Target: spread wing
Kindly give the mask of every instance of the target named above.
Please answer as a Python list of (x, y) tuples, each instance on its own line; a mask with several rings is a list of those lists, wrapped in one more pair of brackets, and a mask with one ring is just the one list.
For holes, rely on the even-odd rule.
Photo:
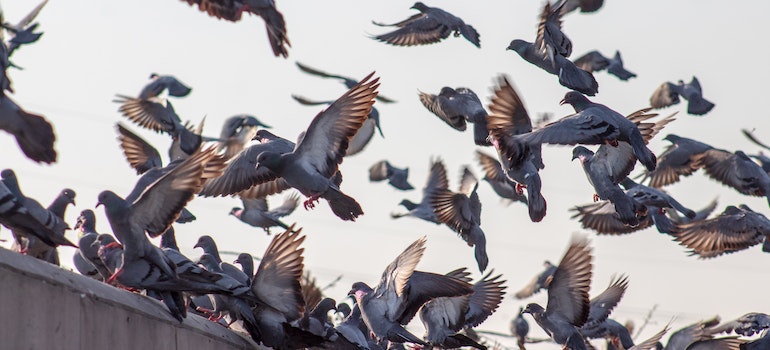
[(572, 324), (579, 327), (585, 323), (589, 314), (589, 300), (588, 293), (590, 286), (592, 274), (592, 255), (587, 239), (575, 237), (566, 252), (558, 266), (548, 289), (548, 300), (546, 311), (549, 315), (558, 314)]
[(426, 108), (443, 121), (453, 128), (460, 131), (466, 130), (467, 126), (466, 119), (468, 115), (466, 111), (462, 110), (462, 107), (456, 93), (449, 94), (445, 93), (446, 89), (442, 89), (442, 93), (438, 95), (429, 94), (422, 92), (419, 93), (419, 97), (421, 102)]
[(295, 320), (301, 317), (306, 308), (301, 289), (300, 280), (302, 276), (304, 265), (304, 260), (303, 256), (304, 248), (299, 248), (305, 239), (305, 235), (300, 235), (301, 229), (295, 230), (293, 225), (288, 230), (276, 236), (267, 248), (257, 269), (251, 287), (252, 292), (262, 301), (271, 307), (279, 311), (289, 320)]
[(574, 63), (577, 67), (590, 73), (603, 70), (607, 68), (610, 63), (607, 58), (597, 51), (592, 51), (585, 54), (574, 61)]
[[(293, 147), (291, 142), (285, 142), (281, 139), (277, 140), (253, 145), (239, 153), (237, 156), (229, 160), (221, 176), (210, 180), (205, 183), (200, 194), (205, 197), (230, 195), (251, 189), (252, 187), (272, 181), (276, 180), (276, 175), (267, 168), (258, 166), (257, 159), (260, 153), (267, 151), (275, 152), (280, 154), (291, 152)], [(265, 196), (255, 196), (253, 193), (243, 198), (256, 198)]]
[(770, 234), (770, 224), (765, 217), (755, 213), (744, 211), (734, 207), (728, 207), (721, 215), (716, 218), (677, 225), (676, 241), (690, 249), (690, 255), (697, 255), (702, 258), (709, 258), (746, 249), (764, 241), (765, 235)]
[(448, 37), (451, 32), (451, 28), (441, 21), (434, 18), (428, 13), (421, 13), (415, 15), (404, 21), (394, 24), (400, 28), (384, 34), (373, 37), (376, 39), (393, 45), (402, 46), (410, 46), (436, 43)]
[(162, 167), (162, 162), (158, 151), (146, 141), (119, 123), (116, 126), (120, 135), (118, 138), (122, 149), (130, 166), (136, 170), (138, 174), (142, 174), (150, 169)]

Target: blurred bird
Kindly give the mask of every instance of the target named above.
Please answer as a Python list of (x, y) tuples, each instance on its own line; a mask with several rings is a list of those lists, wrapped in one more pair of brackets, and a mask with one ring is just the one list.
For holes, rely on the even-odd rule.
[(390, 185), (397, 189), (406, 191), (414, 189), (412, 185), (408, 183), (409, 168), (398, 168), (393, 166), (386, 160), (382, 160), (372, 165), (369, 169), (369, 180), (372, 182), (377, 182), (387, 180)]
[(650, 99), (650, 105), (656, 109), (670, 106), (679, 103), (679, 96), (688, 101), (687, 110), (688, 114), (701, 116), (709, 112), (714, 107), (713, 103), (703, 98), (702, 93), (702, 89), (697, 78), (693, 76), (692, 80), (686, 84), (681, 80), (674, 84), (669, 82), (665, 82), (657, 88)]
[(710, 149), (693, 157), (693, 167), (698, 169), (702, 167), (708, 176), (737, 191), (743, 194), (751, 196), (767, 197), (768, 205), (770, 205), (770, 175), (765, 171), (742, 151), (736, 151), (733, 153), (724, 150), (716, 149)]
[(606, 69), (608, 73), (616, 76), (621, 80), (625, 81), (636, 76), (637, 75), (629, 71), (624, 68), (622, 59), (619, 51), (616, 51), (613, 58), (607, 58), (597, 51), (590, 51), (574, 61), (574, 64), (579, 68), (591, 73), (604, 70)]
[(289, 215), (295, 210), (299, 203), (299, 197), (295, 192), (285, 198), (283, 204), (271, 210), (268, 210), (268, 204), (266, 198), (250, 199), (241, 199), (243, 204), (243, 208), (233, 207), (229, 214), (234, 216), (241, 221), (251, 226), (263, 228), (266, 234), (270, 234), (270, 227), (278, 226), (288, 230), (289, 226), (282, 222), (279, 218)]
[(523, 308), (519, 306), (519, 311), (516, 315), (511, 321), (510, 326), (510, 331), (513, 336), (517, 338), (517, 344), (520, 350), (526, 350), (525, 345), (529, 331), (529, 324), (523, 316)]
[(397, 27), (400, 28), (390, 32), (376, 36), (373, 38), (392, 45), (401, 46), (409, 46), (430, 44), (439, 42), (452, 34), (456, 37), (461, 35), (466, 39), (476, 46), (480, 48), (479, 34), (472, 26), (467, 24), (461, 19), (441, 9), (434, 7), (430, 7), (421, 2), (416, 2), (411, 8), (421, 12), (412, 16), (405, 20), (392, 24), (373, 23), (379, 26)]
[(518, 292), (514, 294), (514, 298), (521, 299), (528, 298), (533, 295), (544, 289), (548, 290), (548, 287), (553, 280), (553, 276), (557, 269), (557, 266), (552, 264), (550, 261), (546, 260), (543, 264), (545, 269), (540, 273), (534, 276), (527, 285), (521, 288)]
[[(356, 85), (358, 81), (352, 78), (345, 76), (334, 74), (328, 73), (308, 66), (298, 62), (294, 62), (301, 71), (309, 74), (319, 76), (325, 78), (331, 78), (340, 80), (344, 84), (347, 89), (350, 89)], [(393, 103), (397, 101), (386, 97), (380, 94), (378, 94), (375, 98), (377, 101), (385, 103)]]
[(43, 33), (35, 33), (39, 23), (32, 23), (46, 4), (47, 4), (48, 0), (44, 0), (34, 8), (24, 17), (15, 24), (9, 23), (0, 18), (3, 28), (11, 34), (7, 40), (8, 54), (9, 58), (17, 48), (25, 44), (30, 44), (39, 40)]
[(223, 124), (220, 136), (219, 150), (224, 150), (225, 157), (229, 159), (240, 153), (251, 140), (255, 137), (259, 127), (266, 128), (272, 128), (253, 116), (244, 114), (239, 114), (226, 119)]
[(744, 336), (752, 336), (760, 333), (767, 329), (770, 329), (770, 315), (757, 312), (751, 312), (729, 322), (725, 322), (710, 329), (715, 333), (735, 333)]
[(476, 157), (485, 173), (483, 180), (490, 184), (495, 193), (503, 199), (508, 201), (508, 204), (515, 202), (521, 202), (527, 205), (527, 198), (523, 193), (516, 190), (517, 183), (509, 179), (505, 174), (499, 161), (492, 157), (478, 150), (476, 152)]
[(419, 92), (419, 97), (421, 102), (427, 109), (454, 129), (460, 131), (466, 130), (467, 126), (466, 122), (474, 124), (474, 141), (476, 145), (483, 146), (487, 146), (491, 144), (488, 140), (489, 132), (487, 128), (487, 113), (477, 95), (470, 89), (463, 87), (459, 87), (455, 89), (444, 86), (438, 95)]
[(700, 168), (695, 163), (694, 157), (714, 148), (713, 147), (698, 141), (673, 134), (670, 134), (662, 139), (671, 142), (671, 143), (658, 158), (655, 170), (651, 171), (645, 171), (643, 181), (650, 177), (649, 186), (659, 188), (679, 181), (681, 176), (688, 176)]
[(579, 8), (581, 13), (592, 13), (598, 11), (602, 6), (604, 0), (558, 0), (557, 3), (560, 1), (564, 3), (561, 8), (562, 14), (566, 14), (571, 12)]
[(396, 219), (406, 216), (414, 217), (437, 224), (441, 223), (433, 209), (432, 204), (433, 193), (440, 190), (448, 188), (448, 181), (446, 175), (446, 171), (444, 167), (435, 165), (441, 162), (441, 159), (431, 160), (430, 171), (427, 182), (422, 192), (422, 198), (419, 203), (415, 203), (407, 199), (402, 200), (399, 204), (405, 207), (409, 212), (402, 214), (391, 213), (391, 218)]
[(717, 257), (723, 254), (731, 253), (746, 249), (758, 244), (764, 242), (762, 250), (770, 253), (770, 222), (765, 215), (755, 212), (745, 205), (737, 207), (730, 205), (720, 215), (714, 218), (677, 225), (677, 233), (674, 238), (678, 243), (690, 249), (689, 255), (698, 255), (701, 259)]

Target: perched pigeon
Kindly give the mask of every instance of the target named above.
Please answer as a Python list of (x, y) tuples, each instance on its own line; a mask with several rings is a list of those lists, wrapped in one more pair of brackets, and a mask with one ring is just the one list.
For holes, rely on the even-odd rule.
[(100, 233), (96, 232), (96, 220), (95, 213), (89, 209), (82, 210), (73, 229), (79, 233), (78, 249), (75, 254), (88, 263), (96, 270), (100, 280), (105, 281), (113, 274), (103, 263), (98, 254), (99, 245), (93, 245)]
[(407, 199), (403, 200), (399, 203), (409, 211), (403, 214), (390, 214), (393, 219), (409, 216), (438, 224), (441, 223), (433, 209), (431, 202), (433, 194), (437, 191), (449, 188), (445, 167), (435, 165), (440, 163), (440, 160), (432, 160), (428, 180), (422, 192), (422, 198), (420, 203), (414, 203)]
[(732, 321), (723, 323), (711, 329), (715, 333), (720, 333), (722, 332), (729, 333), (733, 332), (743, 336), (752, 336), (770, 328), (770, 315), (756, 312), (750, 312)]
[(322, 198), (326, 199), (335, 215), (344, 220), (353, 220), (364, 213), (361, 207), (353, 198), (343, 194), (331, 178), (336, 174), (351, 139), (362, 125), (370, 111), (379, 86), (379, 78), (371, 79), (375, 73), (371, 73), (327, 108), (316, 116), (310, 124), (304, 136), (291, 153), (283, 153), (268, 151), (262, 152), (257, 158), (258, 172), (262, 169), (257, 183), (263, 183), (281, 178), (308, 198), (304, 204), (305, 208), (314, 206), (314, 202)]
[(650, 99), (650, 105), (654, 108), (664, 108), (679, 103), (679, 96), (688, 101), (687, 113), (693, 115), (703, 115), (707, 113), (714, 107), (713, 103), (703, 98), (702, 93), (702, 89), (697, 78), (693, 76), (692, 80), (686, 84), (681, 80), (674, 84), (669, 82), (665, 82), (657, 88)]
[[(209, 294), (209, 298), (211, 299), (213, 308), (211, 313), (213, 318), (217, 314), (220, 318), (227, 314), (230, 318), (230, 324), (240, 320), (246, 323), (250, 323), (252, 328), (257, 322), (249, 305), (246, 300), (231, 296), (219, 294)], [(204, 253), (200, 258), (199, 262), (207, 271), (221, 276), (226, 273), (211, 255)], [(248, 284), (242, 284), (242, 288), (247, 288)], [(246, 278), (245, 282), (250, 281)], [(235, 277), (231, 275), (229, 277)]]
[(288, 230), (289, 226), (282, 222), (279, 218), (289, 215), (295, 210), (299, 203), (299, 197), (295, 192), (285, 199), (282, 205), (271, 210), (268, 210), (268, 204), (266, 198), (250, 199), (242, 199), (243, 208), (233, 207), (229, 214), (234, 216), (241, 221), (251, 226), (263, 228), (266, 233), (270, 234), (270, 227), (278, 226)]
[(557, 0), (566, 3), (562, 7), (562, 13), (565, 14), (569, 13), (579, 8), (581, 13), (592, 13), (598, 11), (602, 6), (604, 0)]
[(388, 183), (395, 188), (401, 190), (411, 190), (415, 188), (412, 185), (408, 183), (409, 168), (398, 168), (393, 166), (386, 160), (382, 160), (369, 167), (369, 181), (374, 182), (388, 180)]
[(334, 337), (336, 332), (332, 323), (329, 317), (329, 312), (333, 310), (336, 312), (336, 300), (327, 297), (314, 304), (313, 308), (306, 307), (306, 311), (301, 319), (296, 322), (301, 329), (326, 339)]
[(240, 253), (237, 257), (233, 262), (233, 264), (240, 264), (243, 272), (248, 278), (248, 284), (246, 285), (251, 285), (251, 281), (253, 280), (254, 272), (254, 258), (250, 254), (246, 253)]
[(510, 329), (511, 334), (517, 339), (517, 344), (520, 350), (526, 350), (525, 345), (529, 331), (529, 324), (523, 316), (523, 309), (524, 308), (520, 307), (518, 312), (515, 317), (511, 320)]
[(514, 294), (514, 298), (521, 299), (528, 298), (543, 289), (548, 289), (548, 287), (552, 281), (554, 273), (556, 272), (557, 266), (552, 264), (549, 260), (543, 262), (544, 270), (540, 273), (534, 276), (529, 283), (522, 288), (518, 292)]
[(700, 167), (694, 165), (694, 157), (714, 148), (713, 147), (698, 141), (672, 134), (668, 134), (664, 139), (672, 143), (658, 158), (655, 170), (645, 172), (645, 177), (642, 181), (649, 177), (650, 179), (649, 186), (659, 188), (679, 181), (680, 176), (689, 176)]
[(291, 46), (287, 34), (285, 21), (282, 14), (276, 9), (274, 0), (183, 0), (192, 6), (197, 5), (199, 10), (205, 12), (209, 15), (218, 19), (222, 19), (233, 22), (240, 21), (242, 14), (246, 12), (262, 17), (265, 23), (268, 38), (273, 52), (276, 57), (283, 56), (284, 58), (288, 57), (287, 47)]
[(517, 183), (514, 187), (517, 194), (522, 194), (525, 187), (527, 191), (527, 199), (528, 211), (531, 221), (538, 222), (542, 220), (546, 214), (547, 208), (547, 203), (541, 192), (542, 184), (539, 172), (544, 166), (542, 161), (540, 144), (523, 144), (515, 140), (515, 136), (529, 133), (533, 130), (531, 120), (521, 98), (505, 76), (500, 76), (489, 106), (491, 113), (487, 116), (487, 120), (491, 141), (498, 153), (502, 170), (508, 179)]
[(253, 116), (244, 114), (239, 114), (226, 119), (223, 124), (220, 136), (220, 141), (219, 148), (224, 150), (225, 157), (229, 159), (240, 153), (251, 140), (255, 137), (259, 127), (266, 128), (270, 128), (270, 126), (266, 125)]
[(474, 141), (476, 145), (483, 146), (491, 145), (488, 140), (489, 133), (487, 127), (487, 113), (478, 97), (472, 90), (463, 87), (459, 87), (455, 89), (444, 86), (438, 95), (419, 92), (419, 97), (422, 104), (431, 112), (453, 128), (459, 131), (464, 131), (467, 127), (466, 121), (474, 125)]
[(392, 45), (401, 46), (409, 46), (430, 44), (439, 42), (452, 34), (457, 38), (460, 34), (466, 39), (476, 46), (480, 48), (479, 34), (472, 26), (467, 24), (461, 19), (441, 9), (434, 7), (430, 7), (420, 2), (416, 2), (411, 8), (421, 12), (416, 14), (405, 20), (392, 24), (373, 23), (380, 26), (398, 27), (400, 29), (373, 37), (378, 40)]
[(36, 162), (50, 164), (56, 162), (57, 154), (54, 145), (56, 138), (52, 125), (42, 116), (33, 114), (25, 111), (8, 96), (0, 92), (0, 130), (3, 130), (13, 135), (22, 151), (28, 158)]
[(740, 205), (739, 207), (729, 206), (718, 216), (714, 218), (677, 225), (677, 233), (674, 239), (682, 245), (690, 249), (689, 255), (697, 255), (701, 258), (712, 258), (725, 254), (743, 250), (758, 244), (764, 242), (763, 251), (770, 252), (770, 222), (765, 215), (752, 211), (747, 205)]
[(443, 348), (458, 348), (462, 346), (470, 346), (480, 349), (487, 349), (465, 335), (457, 333), (462, 329), (476, 327), (484, 321), (496, 310), (503, 299), (505, 286), (501, 285), (506, 281), (500, 280), (501, 275), (491, 277), (492, 271), (473, 285), (473, 293), (469, 295), (452, 297), (444, 297), (432, 299), (423, 305), (419, 312), (419, 316), (426, 330), (425, 339), (429, 344)]
[[(106, 234), (99, 234), (91, 246), (97, 248), (97, 254), (103, 265), (109, 272), (108, 278), (116, 271), (119, 269), (123, 261), (123, 246), (118, 242), (115, 239), (112, 235)], [(105, 283), (109, 280), (105, 279)]]
[[(217, 245), (211, 236), (203, 235), (198, 240), (194, 246), (194, 248), (201, 248), (205, 254), (209, 255), (213, 261), (217, 264), (222, 271), (221, 272), (236, 279), (240, 283), (246, 285), (250, 277), (233, 265), (222, 261)], [(212, 271), (212, 269), (207, 268), (207, 270)]]
[(425, 249), (426, 237), (423, 236), (405, 249), (385, 270), (378, 285), (373, 289), (363, 282), (357, 282), (353, 284), (349, 294), (355, 297), (356, 303), (361, 311), (363, 321), (372, 333), (379, 339), (386, 339), (395, 343), (411, 342), (425, 346), (428, 344), (402, 327), (413, 318), (421, 306), (432, 299), (440, 297), (451, 297), (467, 295), (473, 292), (472, 286), (462, 280), (452, 277), (414, 270), (419, 262)]
[[(375, 129), (384, 139), (380, 124), (380, 119), (378, 110), (373, 105), (371, 110), (363, 124), (350, 141), (345, 156), (351, 156), (360, 153), (369, 143), (372, 139), (375, 133)], [(310, 106), (321, 105), (329, 105), (335, 102), (333, 101), (315, 101), (296, 95), (292, 95), (292, 97), (301, 104)]]
[(187, 86), (175, 77), (170, 75), (160, 75), (156, 73), (152, 73), (149, 77), (151, 81), (140, 91), (138, 98), (141, 99), (147, 99), (158, 96), (167, 90), (169, 96), (180, 97), (186, 96), (191, 92), (191, 88)]
[[(325, 72), (319, 70), (300, 63), (299, 62), (295, 62), (298, 68), (304, 72), (309, 74), (319, 76), (325, 78), (329, 78), (338, 79), (345, 85), (348, 90), (353, 87), (359, 82), (352, 78), (340, 75), (332, 74)], [(377, 101), (385, 103), (393, 103), (397, 101), (378, 94), (375, 98)]]
[(527, 197), (522, 193), (524, 192), (517, 191), (516, 182), (509, 179), (505, 174), (499, 161), (493, 157), (477, 149), (476, 156), (485, 173), (483, 180), (490, 184), (490, 185), (496, 194), (510, 203), (513, 202), (521, 202), (527, 205)]
[[(32, 238), (24, 238), (22, 245), (27, 255), (43, 260), (55, 265), (60, 266), (60, 261), (57, 249), (39, 240)], [(64, 223), (66, 210), (69, 205), (75, 205), (75, 199), (76, 193), (71, 189), (63, 189), (46, 209), (53, 214)], [(65, 225), (69, 228), (69, 226), (65, 221)]]
[(547, 58), (539, 53), (536, 44), (519, 39), (514, 39), (506, 49), (514, 51), (526, 61), (542, 69), (551, 74), (558, 76), (561, 85), (588, 95), (593, 96), (598, 93), (598, 83), (595, 79), (592, 74), (579, 68), (570, 60), (560, 55), (555, 55), (553, 64)]
[(608, 73), (614, 75), (621, 80), (625, 81), (637, 76), (624, 68), (622, 59), (619, 51), (616, 51), (613, 58), (607, 58), (597, 51), (590, 51), (574, 61), (574, 64), (581, 69), (591, 73), (604, 70), (606, 69)]
[(765, 171), (742, 151), (737, 151), (733, 153), (717, 149), (711, 149), (693, 157), (693, 167), (698, 168), (702, 167), (708, 176), (728, 186), (745, 195), (754, 196), (767, 197), (768, 205), (770, 205), (770, 175)]
[(528, 304), (522, 313), (530, 313), (540, 327), (544, 329), (556, 343), (567, 347), (573, 350), (583, 350), (587, 349), (579, 329), (588, 319), (590, 306), (588, 295), (592, 274), (592, 256), (588, 241), (584, 238), (573, 237), (572, 241), (556, 270), (548, 289), (548, 303), (546, 308), (534, 303)]
[[(470, 246), (474, 247), (474, 255), (479, 269), (482, 273), (486, 268), (489, 261), (486, 249), (486, 239), (485, 234), (481, 227), (481, 203), (477, 193), (478, 181), (468, 168), (464, 166), (459, 192), (454, 192), (446, 188), (434, 190), (431, 194), (431, 205), (439, 221), (445, 224), (454, 231)], [(445, 167), (442, 161), (435, 162), (433, 167)]]

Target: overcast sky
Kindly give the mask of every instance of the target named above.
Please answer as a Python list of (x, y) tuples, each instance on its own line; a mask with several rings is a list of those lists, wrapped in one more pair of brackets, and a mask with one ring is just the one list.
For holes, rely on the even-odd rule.
[[(345, 179), (341, 189), (358, 200), (366, 213), (354, 223), (338, 220), (324, 203), (309, 212), (300, 208), (287, 220), (305, 228), (305, 266), (324, 285), (340, 275), (344, 277), (327, 293), (340, 301), (355, 280), (375, 284), (386, 265), (419, 236), (428, 235), (427, 250), (418, 269), (443, 273), (465, 265), (478, 276), (472, 250), (446, 227), (408, 218), (393, 221), (388, 214), (405, 210), (396, 205), (403, 197), (419, 202), (421, 191), (400, 192), (383, 183), (368, 183), (367, 167), (385, 158), (395, 165), (410, 167), (410, 182), (420, 189), (426, 181), (430, 157), (444, 158), (452, 187), (457, 187), (461, 165), (470, 164), (480, 178), (472, 135), (452, 130), (425, 109), (417, 99), (417, 90), (436, 93), (444, 86), (472, 88), (486, 104), (496, 75), (507, 74), (520, 92), (531, 115), (551, 111), (557, 118), (572, 113), (571, 107), (557, 104), (567, 90), (553, 77), (505, 49), (513, 38), (533, 41), (542, 1), (430, 1), (425, 4), (440, 7), (471, 23), (481, 35), (480, 50), (461, 37), (422, 47), (393, 47), (368, 38), (385, 31), (370, 21), (395, 22), (415, 14), (410, 0), (372, 1), (278, 1), (292, 45), (287, 59), (273, 57), (261, 18), (245, 15), (240, 23), (221, 22), (178, 0), (76, 1), (51, 0), (38, 19), (45, 34), (38, 43), (18, 49), (11, 60), (25, 70), (10, 69), (16, 101), (28, 111), (43, 114), (55, 125), (59, 162), (46, 167), (25, 158), (10, 135), (0, 135), (2, 166), (16, 170), (24, 193), (47, 205), (64, 186), (76, 190), (78, 207), (67, 210), (67, 221), (72, 225), (80, 210), (93, 207), (98, 193), (107, 188), (125, 196), (137, 180), (116, 142), (115, 123), (122, 122), (155, 145), (165, 157), (169, 138), (139, 128), (118, 115), (114, 94), (138, 94), (151, 73), (173, 74), (194, 89), (188, 97), (171, 101), (181, 118), (196, 123), (206, 116), (205, 135), (218, 135), (223, 119), (242, 112), (255, 115), (283, 137), (294, 139), (322, 108), (301, 106), (289, 97), (293, 93), (316, 99), (335, 99), (346, 91), (340, 83), (303, 74), (294, 66), (297, 61), (322, 70), (360, 78), (374, 70), (381, 79), (380, 93), (399, 101), (394, 104), (375, 103), (380, 112), (385, 139), (376, 136), (364, 153), (346, 159), (341, 166)], [(647, 106), (651, 94), (662, 82), (699, 77), (706, 97), (717, 105), (706, 117), (687, 116), (685, 104), (662, 110), (663, 114), (681, 112), (649, 146), (658, 155), (668, 143), (660, 139), (671, 132), (729, 150), (759, 151), (739, 134), (741, 128), (753, 129), (760, 138), (770, 142), (770, 125), (763, 96), (770, 73), (765, 64), (770, 51), (763, 38), (770, 30), (767, 1), (738, 5), (717, 1), (610, 1), (596, 14), (573, 13), (564, 18), (563, 28), (574, 44), (573, 59), (595, 48), (608, 56), (620, 49), (627, 68), (639, 76), (625, 83), (604, 72), (596, 73), (600, 93), (592, 99), (625, 114)], [(758, 247), (705, 262), (688, 256), (685, 249), (652, 228), (623, 237), (599, 237), (590, 232), (595, 257), (592, 296), (605, 289), (613, 273), (630, 275), (630, 287), (612, 317), (622, 322), (631, 318), (639, 324), (653, 304), (659, 307), (643, 336), (652, 335), (674, 316), (675, 328), (718, 314), (727, 320), (751, 311), (768, 312), (766, 292), (770, 284), (765, 266), (770, 256)], [(541, 269), (543, 259), (558, 262), (573, 232), (583, 232), (567, 209), (591, 201), (593, 192), (577, 162), (570, 162), (571, 147), (545, 146), (544, 150), (543, 193), (548, 202), (548, 214), (541, 223), (531, 223), (523, 204), (503, 205), (485, 182), (478, 187), (483, 205), (482, 226), (487, 236), (490, 267), (506, 277), (511, 295)], [(271, 238), (226, 214), (241, 201), (231, 198), (197, 198), (188, 206), (199, 220), (176, 228), (180, 247), (194, 258), (202, 252), (191, 248), (201, 234), (213, 235), (222, 250), (262, 254)], [(696, 211), (718, 196), (718, 213), (727, 205), (745, 203), (759, 212), (768, 213), (766, 199), (745, 197), (698, 173), (666, 189), (684, 204)], [(545, 292), (528, 301), (507, 298), (481, 329), (505, 332), (513, 315), (530, 300), (545, 304)], [(16, 22), (36, 4), (35, 0), (3, 1), (6, 21)], [(110, 232), (101, 208), (96, 210), (99, 232)], [(71, 266), (72, 250), (61, 248), (63, 264)], [(413, 322), (413, 332), (423, 334), (419, 322)], [(11, 239), (10, 232), (2, 229), (0, 238)], [(274, 205), (287, 193), (268, 199)]]

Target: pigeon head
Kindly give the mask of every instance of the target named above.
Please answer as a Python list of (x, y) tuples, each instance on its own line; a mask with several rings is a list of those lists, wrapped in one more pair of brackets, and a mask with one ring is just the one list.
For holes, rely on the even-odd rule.
[(2, 179), (15, 179), (15, 174), (13, 170), (9, 169), (5, 169), (0, 172), (0, 177), (2, 177)]
[(280, 166), (281, 156), (280, 154), (275, 152), (266, 151), (259, 154), (257, 158), (257, 163), (266, 167), (271, 170), (276, 169)]
[(421, 2), (417, 2), (410, 8), (413, 9), (414, 9), (424, 12), (428, 10), (428, 6)]
[(583, 163), (587, 160), (591, 159), (595, 153), (583, 146), (577, 146), (573, 149), (573, 153), (572, 160), (577, 159), (578, 159)]
[(512, 41), (511, 42), (507, 48), (507, 50), (512, 50), (516, 52), (520, 55), (523, 55), (531, 44), (531, 43), (525, 41), (520, 39), (516, 39)]
[(211, 236), (205, 235), (201, 236), (194, 246), (194, 248), (201, 248), (205, 251), (203, 252), (209, 253), (212, 249), (216, 251), (216, 244)]
[(351, 306), (346, 303), (339, 303), (336, 307), (337, 312), (342, 314), (344, 317), (348, 317), (352, 311)]
[(229, 213), (229, 215), (232, 215), (238, 218), (240, 218), (241, 214), (243, 209), (238, 207), (233, 207)]
[(348, 296), (352, 296), (358, 301), (359, 301), (366, 295), (372, 292), (374, 290), (365, 283), (361, 282), (355, 282), (352, 286), (350, 291), (348, 292)]
[(160, 78), (160, 75), (156, 73), (151, 73), (149, 77), (149, 79), (153, 79), (153, 80), (158, 78), (159, 76)]
[(579, 92), (575, 91), (570, 91), (565, 94), (564, 98), (560, 101), (560, 105), (568, 104), (572, 105), (576, 112), (582, 111), (584, 109), (591, 103), (584, 95)]
[(76, 194), (74, 190), (66, 188), (67, 189), (62, 190), (60, 194), (69, 204), (76, 205), (75, 202), (75, 198)]
[(103, 205), (106, 213), (112, 213), (118, 211), (127, 205), (124, 200), (112, 191), (102, 191), (98, 196), (96, 207)]
[(95, 231), (95, 214), (91, 209), (87, 209), (82, 211), (77, 219), (74, 229), (82, 232), (87, 230), (92, 232)]
[(235, 263), (240, 264), (243, 266), (245, 264), (252, 264), (253, 266), (253, 259), (251, 255), (247, 253), (240, 253), (237, 258), (232, 262)]
[(263, 143), (277, 139), (277, 136), (268, 131), (264, 129), (260, 129), (252, 139), (253, 140), (257, 140)]
[(523, 310), (520, 314), (528, 313), (534, 316), (543, 314), (546, 311), (543, 307), (538, 304), (534, 303), (529, 303)]

